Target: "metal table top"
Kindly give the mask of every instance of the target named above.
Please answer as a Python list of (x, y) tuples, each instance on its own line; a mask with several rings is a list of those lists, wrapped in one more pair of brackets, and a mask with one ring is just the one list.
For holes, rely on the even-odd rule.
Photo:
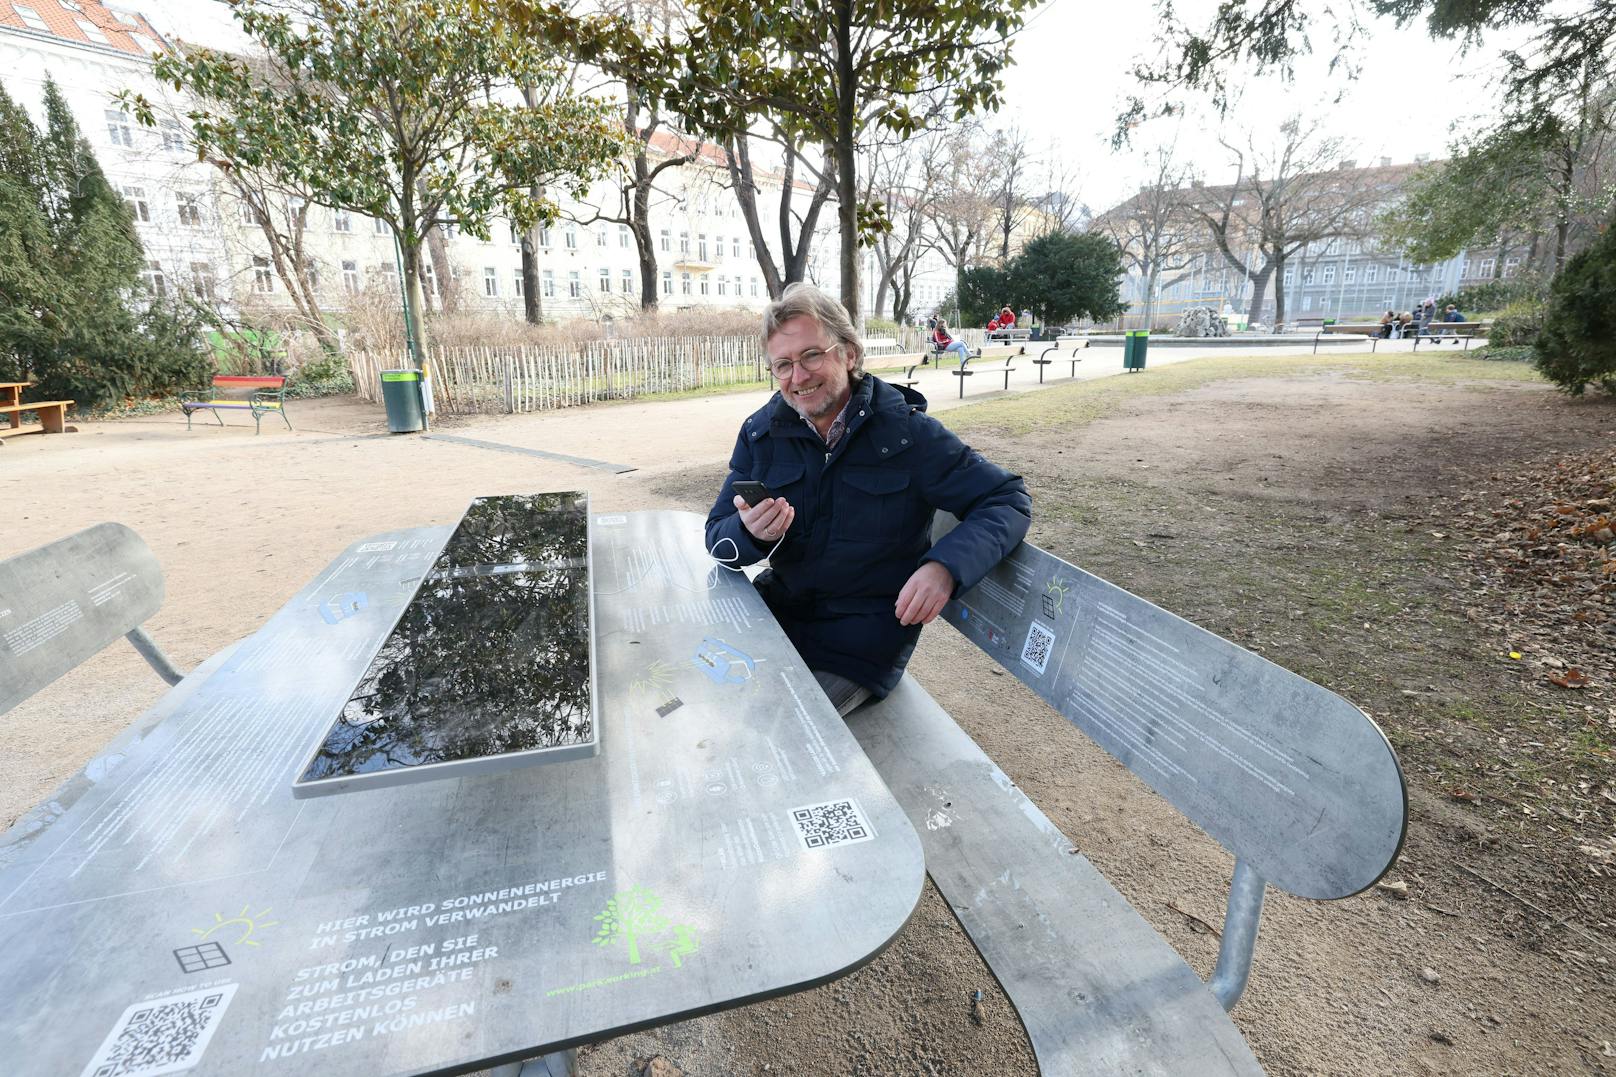
[(450, 532), (446, 527), (393, 532), (356, 544), (211, 671), (192, 676), (0, 840), (0, 1053), (10, 1074), (459, 1073), (804, 988), (852, 970), (888, 944), (916, 906), (924, 876), (922, 847), (906, 818), (744, 577), (713, 566), (701, 546), (701, 518), (680, 512), (593, 518), (601, 753), (505, 772), (294, 800), (291, 781), (376, 652)]

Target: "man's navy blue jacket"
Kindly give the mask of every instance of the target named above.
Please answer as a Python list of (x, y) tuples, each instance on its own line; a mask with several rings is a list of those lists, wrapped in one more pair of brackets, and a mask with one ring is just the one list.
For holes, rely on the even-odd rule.
[[(736, 567), (754, 563), (770, 553), (746, 531), (733, 504), (735, 480), (758, 480), (796, 508), (794, 523), (755, 585), (810, 668), (841, 674), (883, 697), (895, 687), (921, 627), (900, 625), (895, 612), (896, 597), (913, 572), (925, 561), (938, 561), (953, 575), (956, 593), (974, 585), (1024, 538), (1030, 523), (1031, 501), (1022, 479), (984, 459), (924, 411), (925, 397), (866, 374), (852, 389), (845, 434), (828, 455), (819, 436), (778, 393), (743, 424), (730, 461), (729, 473), (707, 520), (706, 539), (713, 556)], [(933, 511), (939, 509), (955, 514), (963, 522), (933, 545), (929, 536)]]

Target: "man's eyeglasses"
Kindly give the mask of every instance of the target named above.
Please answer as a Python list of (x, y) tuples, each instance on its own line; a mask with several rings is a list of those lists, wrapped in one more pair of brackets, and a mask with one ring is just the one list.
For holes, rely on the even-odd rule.
[(842, 346), (838, 343), (827, 350), (809, 349), (795, 360), (782, 358), (771, 362), (770, 370), (777, 379), (783, 381), (788, 380), (793, 374), (794, 367), (800, 365), (804, 371), (811, 373), (819, 371), (829, 354)]

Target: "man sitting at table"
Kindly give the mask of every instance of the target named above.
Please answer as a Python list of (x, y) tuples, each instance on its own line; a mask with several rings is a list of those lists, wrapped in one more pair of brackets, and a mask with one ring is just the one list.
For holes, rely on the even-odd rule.
[[(864, 373), (860, 338), (841, 303), (811, 285), (798, 283), (764, 311), (763, 342), (779, 391), (744, 422), (730, 460), (729, 473), (708, 518), (705, 537), (712, 557), (736, 569), (768, 557), (771, 567), (757, 578), (755, 585), (839, 713), (845, 715), (867, 698), (882, 698), (897, 685), (923, 625), (934, 620), (951, 596), (974, 585), (1022, 540), (1029, 527), (1031, 500), (1021, 479), (984, 459), (926, 413), (924, 396)], [(930, 521), (937, 508), (959, 517), (961, 524), (932, 544)], [(737, 480), (760, 480), (771, 494), (751, 506), (733, 488)]]

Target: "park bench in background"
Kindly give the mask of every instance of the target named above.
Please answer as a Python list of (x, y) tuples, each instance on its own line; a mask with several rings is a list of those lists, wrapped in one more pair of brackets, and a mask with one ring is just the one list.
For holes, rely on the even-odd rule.
[(1318, 330), (1326, 326), (1325, 319), (1321, 316), (1298, 317), (1289, 323), (1292, 331), (1303, 332), (1310, 330)]
[(1023, 344), (1030, 339), (1031, 329), (1027, 328), (1016, 327), (1011, 329), (989, 331), (986, 335), (987, 340), (1003, 344)]
[(1324, 335), (1360, 335), (1373, 340), (1372, 351), (1378, 347), (1378, 342), (1385, 327), (1377, 323), (1335, 323), (1320, 326), (1314, 340), (1313, 353), (1317, 353), (1319, 341)]
[(160, 609), (164, 594), (161, 566), (146, 544), (128, 526), (104, 522), (31, 551), (0, 562), (0, 607), (7, 611), (0, 628), (0, 715), (6, 712), (124, 635), (160, 676), (172, 686), (185, 678), (141, 626)]
[(1071, 377), (1075, 378), (1075, 367), (1081, 360), (1078, 353), (1087, 348), (1089, 342), (1087, 337), (1076, 337), (1074, 338), (1060, 338), (1048, 344), (1033, 362), (1038, 365), (1040, 385), (1044, 382), (1045, 367), (1058, 360), (1047, 358), (1050, 352), (1057, 352), (1066, 345), (1071, 345), (1071, 354), (1065, 358), (1071, 365)]
[(1432, 322), (1423, 334), (1415, 336), (1415, 351), (1421, 342), (1438, 343), (1446, 339), (1456, 344), (1463, 340), (1463, 350), (1467, 351), (1471, 340), (1477, 338), (1486, 338), (1491, 330), (1491, 322)]
[(280, 414), (290, 431), (291, 425), (285, 411), (285, 377), (272, 375), (254, 376), (214, 375), (210, 389), (182, 392), (181, 403), (190, 430), (193, 412), (206, 410), (212, 411), (221, 426), (225, 425), (218, 412), (222, 410), (249, 410), (255, 421), (255, 433), (261, 433), (261, 417), (266, 414)]
[(1008, 382), (1010, 374), (1016, 369), (1007, 358), (1003, 363), (989, 366), (964, 366), (951, 372), (959, 381), (959, 399), (963, 398), (964, 387), (966, 378), (977, 374), (1004, 374), (1004, 390), (1008, 391)]
[[(852, 712), (850, 726), (922, 837), (929, 873), (1017, 1009), (1044, 1074), (1256, 1074), (1262, 1071), (1228, 1014), (1248, 978), (1266, 885), (1311, 899), (1340, 899), (1370, 888), (1394, 862), (1406, 833), (1407, 801), (1400, 765), (1381, 731), (1363, 712), (1337, 695), (1024, 542), (982, 582), (947, 604), (944, 618), (1236, 857), (1216, 970), (1206, 984), (909, 675), (885, 700)], [(940, 515), (934, 539), (955, 522)]]
[[(38, 401), (27, 402), (21, 400), (21, 393), (31, 382), (2, 382), (0, 386), (0, 421), (0, 446), (9, 437), (32, 434), (76, 432), (76, 427), (66, 425), (66, 409), (74, 404), (74, 400)], [(32, 411), (39, 421), (38, 429), (22, 427), (22, 415)]]

